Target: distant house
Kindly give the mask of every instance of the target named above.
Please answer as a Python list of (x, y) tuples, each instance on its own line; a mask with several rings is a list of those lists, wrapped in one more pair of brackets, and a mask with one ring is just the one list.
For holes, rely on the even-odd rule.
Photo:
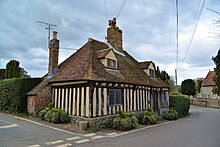
[(114, 19), (109, 21), (109, 27), (107, 30), (107, 42), (98, 41), (94, 39), (89, 38), (87, 42), (67, 59), (58, 66), (59, 42), (55, 31), (53, 38), (50, 42), (49, 65), (48, 73), (44, 77), (43, 81), (28, 93), (28, 111), (31, 113), (37, 113), (46, 105), (50, 102), (54, 103), (56, 108), (60, 108), (64, 110), (73, 117), (78, 118), (99, 118), (105, 116), (110, 116), (115, 114), (120, 110), (127, 112), (135, 112), (144, 111), (149, 107), (153, 108), (156, 112), (160, 113), (168, 108), (169, 104), (169, 97), (168, 92), (169, 88), (168, 84), (155, 77), (155, 67), (153, 62), (140, 62), (140, 63), (124, 50), (122, 44), (122, 32), (116, 25), (116, 20)]
[(199, 96), (202, 98), (218, 98), (218, 95), (213, 93), (213, 90), (216, 85), (214, 81), (214, 78), (216, 75), (215, 71), (209, 71), (207, 75), (202, 83), (202, 85)]

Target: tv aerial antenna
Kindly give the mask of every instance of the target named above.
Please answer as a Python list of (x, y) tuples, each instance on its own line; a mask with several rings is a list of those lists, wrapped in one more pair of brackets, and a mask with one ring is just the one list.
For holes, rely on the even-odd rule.
[(48, 26), (46, 28), (48, 31), (48, 48), (49, 48), (50, 34), (50, 30), (51, 32), (52, 27), (57, 27), (57, 25), (51, 23), (39, 21), (37, 21), (35, 22), (40, 23)]

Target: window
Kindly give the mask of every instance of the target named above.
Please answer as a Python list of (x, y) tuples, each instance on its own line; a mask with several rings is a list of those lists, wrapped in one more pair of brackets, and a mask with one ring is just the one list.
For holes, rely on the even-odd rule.
[(111, 59), (107, 58), (107, 67), (114, 69), (118, 69), (117, 68), (116, 60)]
[(109, 105), (115, 105), (122, 104), (122, 90), (120, 89), (109, 89), (108, 97), (109, 99)]
[(155, 77), (155, 71), (153, 69), (149, 69), (150, 73), (151, 78), (152, 77)]

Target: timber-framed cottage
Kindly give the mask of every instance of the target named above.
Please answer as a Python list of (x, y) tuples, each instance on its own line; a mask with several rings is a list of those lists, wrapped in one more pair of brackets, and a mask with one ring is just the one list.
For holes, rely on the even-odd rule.
[(50, 102), (54, 103), (56, 108), (64, 109), (70, 116), (77, 118), (99, 118), (105, 116), (111, 116), (115, 114), (120, 110), (127, 112), (136, 112), (143, 111), (150, 107), (155, 111), (159, 113), (168, 108), (169, 100), (168, 92), (169, 88), (168, 84), (155, 77), (155, 66), (153, 62), (140, 62), (140, 63), (124, 50), (122, 44), (122, 31), (116, 25), (116, 19), (114, 19), (109, 21), (109, 26), (107, 29), (107, 42), (102, 42), (89, 38), (87, 42), (67, 59), (58, 66), (59, 42), (56, 31), (54, 33), (53, 38), (50, 42), (49, 49), (49, 65), (48, 72), (44, 77), (43, 81), (28, 93), (28, 111), (31, 113), (37, 113), (46, 105)]

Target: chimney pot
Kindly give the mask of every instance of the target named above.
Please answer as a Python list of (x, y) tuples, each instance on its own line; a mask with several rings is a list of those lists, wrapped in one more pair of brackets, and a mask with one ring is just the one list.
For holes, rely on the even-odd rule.
[(119, 29), (119, 27), (116, 27), (116, 18), (111, 19), (113, 20), (109, 20), (109, 27), (107, 29), (107, 42), (111, 44), (114, 48), (115, 49), (121, 52), (123, 52), (122, 41), (122, 30)]
[(57, 32), (55, 31), (53, 31), (53, 39), (57, 39)]

